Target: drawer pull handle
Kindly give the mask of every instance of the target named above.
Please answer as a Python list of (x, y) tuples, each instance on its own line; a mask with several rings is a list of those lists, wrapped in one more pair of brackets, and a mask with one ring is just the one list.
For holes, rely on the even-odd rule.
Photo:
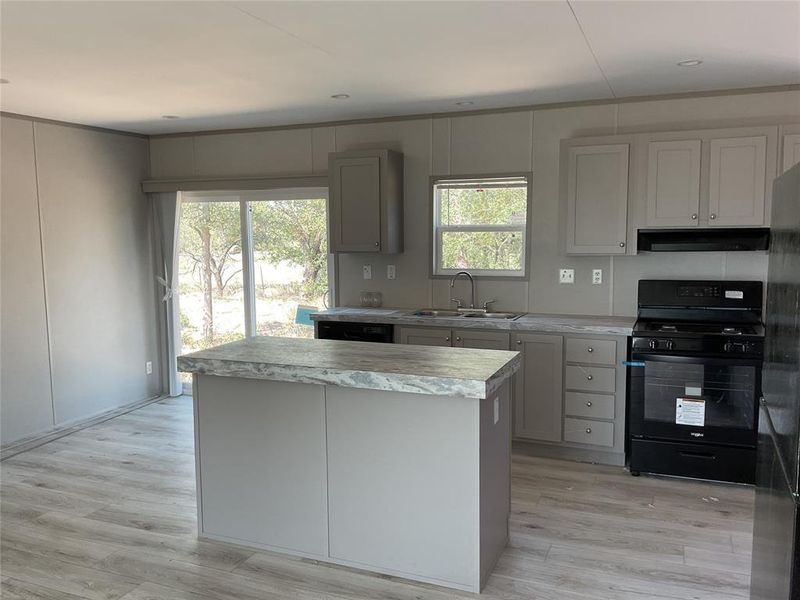
[(522, 343), (522, 341), (521, 340), (517, 340), (516, 343), (517, 345), (521, 345)]
[(716, 219), (717, 215), (713, 213), (709, 215), (709, 218), (712, 220)]
[(379, 242), (375, 242), (374, 246), (375, 245), (377, 247), (379, 247)]
[(588, 347), (587, 350), (590, 354), (591, 353), (593, 352), (593, 348), (592, 347)]
[(591, 375), (587, 375), (587, 380), (590, 380), (590, 382), (593, 378), (594, 377), (590, 374)]
[(715, 460), (716, 456), (710, 453), (697, 452), (685, 451), (679, 451), (679, 454), (684, 457), (690, 458), (711, 460)]
[(450, 341), (450, 337), (445, 337), (445, 341), (449, 341), (448, 342)]
[(591, 428), (586, 428), (586, 434), (591, 434), (592, 431)]
[(691, 215), (691, 219), (693, 220), (697, 220), (698, 216), (695, 212), (694, 214)]
[(587, 407), (591, 407), (592, 406), (592, 402), (591, 401), (587, 401), (586, 404)]
[(456, 337), (456, 341), (459, 342), (461, 341), (461, 338), (460, 337)]

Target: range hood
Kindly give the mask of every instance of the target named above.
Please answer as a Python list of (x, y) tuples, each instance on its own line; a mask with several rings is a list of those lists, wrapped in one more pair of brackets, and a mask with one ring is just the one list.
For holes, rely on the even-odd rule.
[(638, 252), (692, 252), (715, 251), (745, 251), (768, 250), (770, 235), (769, 228), (757, 228), (679, 229), (652, 229), (638, 230)]

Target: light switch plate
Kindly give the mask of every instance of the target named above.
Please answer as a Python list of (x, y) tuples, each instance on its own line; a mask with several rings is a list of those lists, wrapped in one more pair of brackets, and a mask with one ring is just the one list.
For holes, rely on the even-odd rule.
[(366, 264), (362, 266), (363, 278), (365, 280), (371, 280), (372, 278), (372, 269), (370, 264)]
[(593, 269), (592, 274), (592, 284), (595, 285), (601, 285), (602, 283), (602, 269)]
[(559, 283), (564, 284), (574, 284), (574, 269), (559, 269)]
[(395, 265), (391, 264), (387, 266), (387, 279), (392, 280), (396, 279), (396, 270)]

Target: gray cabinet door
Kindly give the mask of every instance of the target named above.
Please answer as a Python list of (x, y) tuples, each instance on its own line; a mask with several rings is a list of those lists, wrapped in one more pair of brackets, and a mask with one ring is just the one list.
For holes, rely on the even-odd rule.
[(514, 435), (519, 438), (557, 442), (562, 441), (562, 427), (563, 405), (562, 396), (563, 380), (563, 337), (558, 335), (530, 334), (516, 334), (511, 349), (522, 351), (522, 368), (515, 376), (514, 400), (515, 410)]
[(330, 176), (331, 244), (331, 252), (350, 252), (381, 251), (381, 197), (380, 158), (376, 156), (369, 157), (337, 157), (332, 159)]
[(698, 225), (700, 189), (701, 151), (702, 140), (651, 141), (648, 146), (647, 189), (647, 202), (646, 225), (650, 227), (672, 226), (691, 227)]
[(604, 144), (584, 146), (572, 146), (567, 149), (565, 170), (566, 174), (567, 230), (566, 253), (571, 254), (626, 254), (629, 162), (629, 144)]
[(783, 159), (783, 172), (787, 171), (800, 161), (800, 133), (796, 133), (792, 134), (786, 134), (783, 138), (783, 147), (782, 151)]
[(508, 333), (489, 331), (479, 331), (467, 329), (453, 330), (453, 346), (459, 347), (485, 349), (508, 350), (509, 348), (510, 335)]
[(712, 139), (710, 143), (709, 204), (709, 226), (754, 226), (763, 225), (765, 221), (765, 206), (767, 170), (767, 135), (759, 136)]
[(404, 327), (400, 329), (399, 338), (399, 343), (406, 344), (433, 346), (441, 346), (448, 347), (452, 345), (452, 335), (450, 329), (439, 329), (424, 327)]

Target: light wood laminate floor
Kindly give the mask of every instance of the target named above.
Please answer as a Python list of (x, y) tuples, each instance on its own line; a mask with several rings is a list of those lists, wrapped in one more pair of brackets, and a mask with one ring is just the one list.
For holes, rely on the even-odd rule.
[[(309, 600), (451, 600), (476, 596), (223, 544), (197, 540), (191, 400), (186, 397), (161, 401), (6, 459), (0, 466), (1, 486), (0, 575), (3, 599), (128, 600), (196, 599)], [(623, 469), (514, 455), (511, 541), (481, 596), (492, 600), (687, 599), (729, 600), (748, 597), (753, 490), (741, 487), (650, 477), (631, 478)]]

